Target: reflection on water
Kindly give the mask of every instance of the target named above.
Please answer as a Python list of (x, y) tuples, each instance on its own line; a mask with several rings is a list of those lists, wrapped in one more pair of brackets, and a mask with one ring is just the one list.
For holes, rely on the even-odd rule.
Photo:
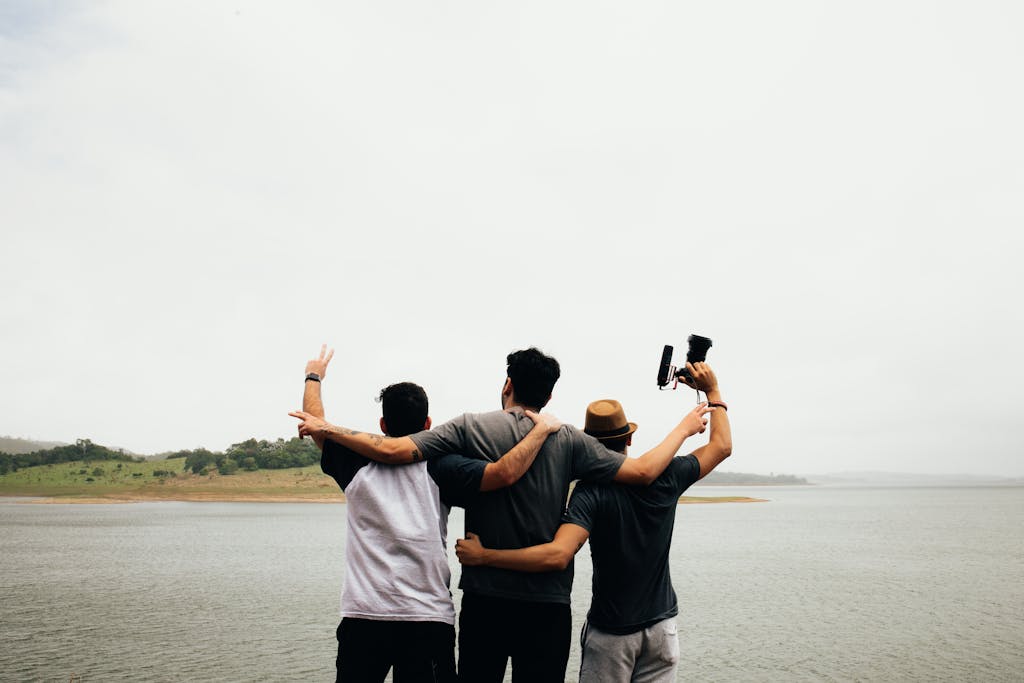
[[(680, 506), (673, 550), (673, 576), (681, 605), (682, 679), (708, 681), (763, 680), (1021, 680), (1024, 634), (1024, 488), (964, 488), (879, 489), (791, 487), (756, 490), (771, 503)], [(243, 680), (304, 681), (332, 679), (338, 596), (343, 574), (344, 505), (151, 503), (128, 505), (28, 505), (0, 501), (0, 680), (67, 680), (75, 672), (84, 680), (235, 681)], [(574, 593), (574, 628), (581, 626), (589, 599), (590, 561), (586, 548), (579, 555)], [(458, 510), (451, 519), (451, 542), (463, 529)], [(574, 644), (568, 679), (576, 678), (579, 646)], [(749, 495), (749, 489), (715, 489), (713, 495)]]

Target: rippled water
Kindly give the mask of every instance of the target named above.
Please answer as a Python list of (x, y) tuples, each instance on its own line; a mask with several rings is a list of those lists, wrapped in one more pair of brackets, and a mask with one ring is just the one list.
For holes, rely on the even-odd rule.
[[(673, 549), (673, 578), (681, 601), (682, 681), (1023, 680), (1024, 668), (1024, 488), (878, 488), (793, 487), (764, 489), (702, 489), (708, 495), (754, 495), (772, 499), (762, 504), (680, 506)], [(148, 503), (128, 505), (27, 505), (3, 500), (0, 511), (0, 681), (66, 681), (75, 673), (84, 681), (332, 681), (338, 594), (342, 581), (344, 505), (208, 503)], [(574, 627), (581, 625), (589, 597), (590, 560), (585, 548), (578, 559), (574, 601)], [(575, 680), (579, 647), (574, 645), (568, 679)], [(452, 541), (462, 529), (461, 514), (451, 519)]]

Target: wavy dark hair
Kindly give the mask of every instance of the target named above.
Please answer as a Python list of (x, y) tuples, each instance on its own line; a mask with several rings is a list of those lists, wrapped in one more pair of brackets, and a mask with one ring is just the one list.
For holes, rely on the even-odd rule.
[(382, 414), (388, 431), (388, 435), (394, 437), (406, 436), (423, 430), (429, 411), (428, 399), (425, 390), (419, 385), (409, 382), (402, 382), (390, 385), (381, 390), (378, 400), (382, 405)]
[(531, 348), (510, 353), (507, 357), (507, 375), (512, 380), (514, 398), (518, 403), (533, 408), (541, 409), (547, 404), (554, 386), (560, 376), (560, 366), (556, 359), (546, 355), (536, 348)]

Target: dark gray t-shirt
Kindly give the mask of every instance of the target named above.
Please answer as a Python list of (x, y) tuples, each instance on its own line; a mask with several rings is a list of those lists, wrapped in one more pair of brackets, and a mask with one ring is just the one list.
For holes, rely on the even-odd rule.
[[(477, 494), (485, 462), (496, 460), (513, 448), (535, 425), (520, 409), (477, 414), (465, 414), (429, 431), (413, 434), (411, 438), (428, 462), (428, 468), (441, 490), (443, 500), (466, 507), (466, 531), (478, 534), (484, 546), (497, 549), (521, 548), (551, 541), (561, 521), (570, 483), (574, 480), (607, 481), (614, 477), (625, 458), (623, 454), (608, 450), (595, 439), (568, 425), (548, 437), (530, 468), (514, 486), (487, 493)], [(460, 586), (464, 591), (497, 597), (539, 602), (569, 603), (573, 572), (571, 563), (563, 572), (525, 573), (483, 566), (463, 567)]]
[(700, 478), (700, 465), (693, 454), (673, 460), (663, 473), (649, 486), (580, 483), (575, 488), (563, 521), (581, 526), (589, 531), (593, 569), (593, 595), (588, 621), (598, 629), (615, 634), (633, 633), (678, 613), (677, 600), (670, 578), (669, 553), (679, 495)]

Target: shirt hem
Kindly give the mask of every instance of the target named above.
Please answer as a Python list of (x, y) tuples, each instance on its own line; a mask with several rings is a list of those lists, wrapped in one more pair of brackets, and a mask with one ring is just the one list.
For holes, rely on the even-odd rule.
[(468, 593), (476, 595), (527, 602), (565, 604), (570, 604), (570, 595), (546, 595), (534, 593), (524, 593), (508, 591), (481, 589), (465, 587), (461, 587), (464, 594)]
[(614, 635), (627, 635), (644, 630), (662, 621), (678, 616), (678, 607), (659, 616), (629, 625), (611, 625), (603, 624), (593, 619), (588, 614), (587, 623), (599, 630)]
[(340, 614), (341, 618), (346, 618), (363, 619), (373, 621), (402, 621), (425, 622), (432, 622), (445, 623), (451, 625), (455, 625), (455, 618), (453, 613), (451, 616), (445, 616), (433, 614), (373, 614), (350, 611), (342, 611)]

